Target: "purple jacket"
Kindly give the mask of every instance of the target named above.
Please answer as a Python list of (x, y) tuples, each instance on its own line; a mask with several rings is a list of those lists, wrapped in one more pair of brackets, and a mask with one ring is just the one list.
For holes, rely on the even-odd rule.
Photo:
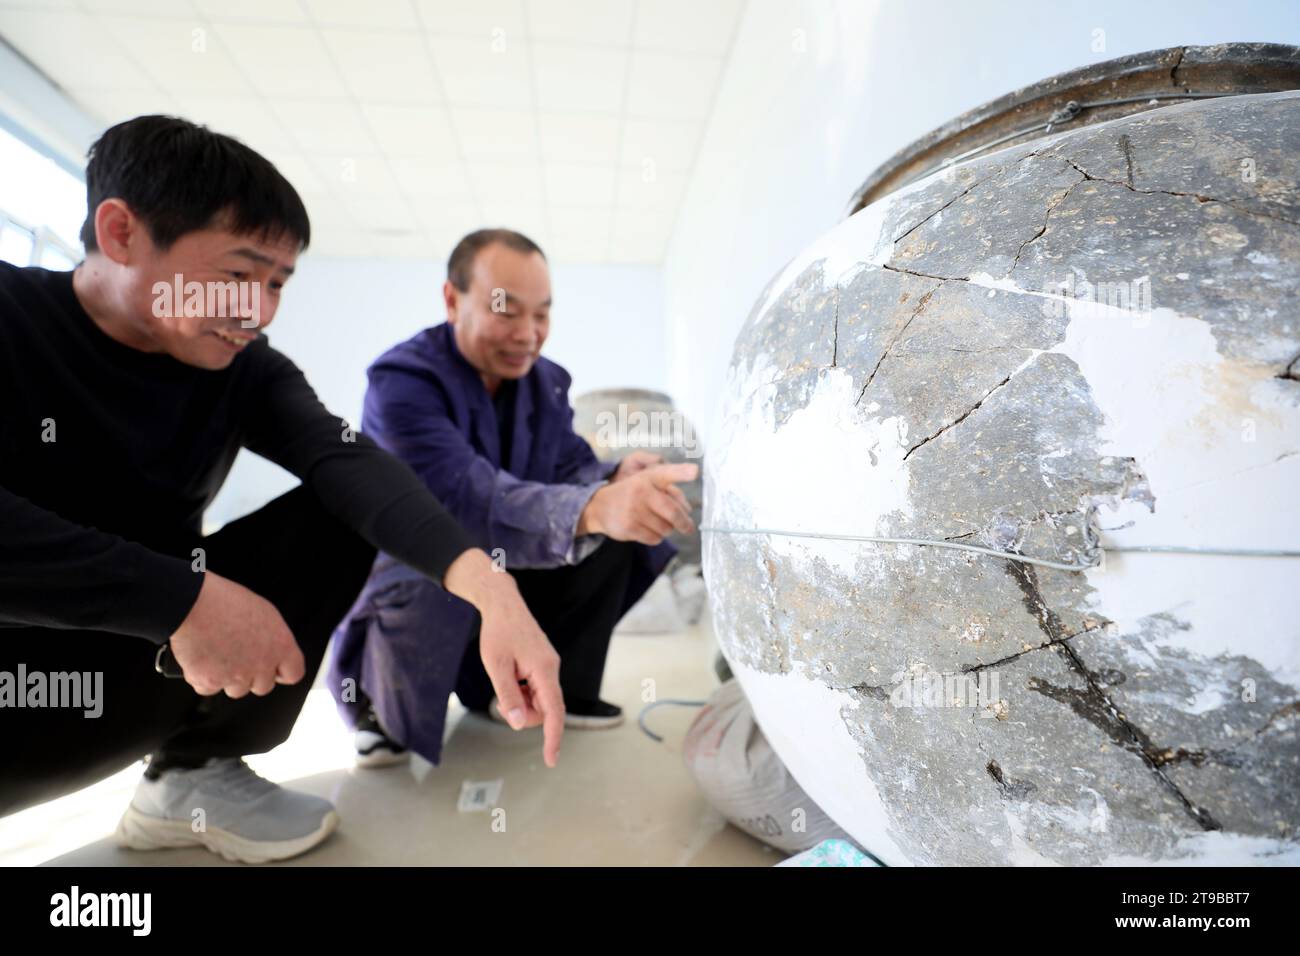
[[(408, 464), (463, 527), (478, 546), (503, 558), (507, 568), (550, 568), (579, 562), (605, 539), (599, 536), (573, 537), (581, 511), (616, 466), (599, 462), (587, 442), (572, 429), (573, 411), (568, 402), (569, 374), (555, 363), (541, 357), (517, 388), (510, 462), (501, 463), (496, 412), (478, 373), (461, 355), (447, 323), (423, 331), (386, 352), (369, 368), (361, 431)], [(476, 630), (478, 614), (473, 607), (383, 552), (358, 600), (335, 632), (328, 682), (346, 722), (353, 726), (358, 715), (346, 682), (350, 677), (370, 699), (385, 730), (404, 745), (436, 764), (440, 758), (448, 697), (454, 689), (462, 657)], [(624, 597), (624, 612), (640, 598), (676, 551), (666, 542), (652, 548), (638, 546), (642, 554)]]

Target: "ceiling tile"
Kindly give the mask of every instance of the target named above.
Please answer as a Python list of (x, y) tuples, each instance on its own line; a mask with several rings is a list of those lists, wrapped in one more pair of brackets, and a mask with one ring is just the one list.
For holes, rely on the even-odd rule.
[(604, 264), (609, 261), (609, 241), (591, 237), (580, 236), (551, 239), (548, 255), (552, 263), (579, 265), (591, 265)]
[(253, 21), (263, 23), (309, 23), (308, 19), (298, 0), (192, 0), (200, 11), (211, 21)]
[[(440, 266), (440, 275), (456, 244), (469, 230), (463, 232), (429, 232), (429, 255), (424, 258)], [(443, 321), (445, 313), (441, 295), (441, 287), (432, 291), (427, 308), (430, 309), (428, 325)]]
[[(0, 1), (0, 32), (103, 123), (158, 110), (182, 115), (245, 141), (274, 162), (305, 198), (316, 235), (312, 252), (335, 255), (444, 257), (464, 233), (490, 224), (518, 229), (542, 244), (553, 261), (660, 263), (671, 236), (742, 6), (739, 0), (488, 0), (210, 0), (84, 0), (69, 13)], [(206, 53), (194, 50), (195, 29), (208, 29)]]
[(630, 0), (527, 0), (527, 16), (531, 35), (536, 38), (624, 47), (628, 44), (631, 34), (633, 5)]
[(431, 197), (414, 197), (411, 203), (413, 213), (429, 235), (438, 243), (445, 243), (447, 254), (460, 238), (483, 225), (476, 203), (460, 200), (442, 200)]
[(678, 210), (674, 208), (651, 210), (622, 206), (616, 206), (613, 211), (613, 232), (616, 237), (628, 237), (637, 236), (665, 243), (669, 238), (677, 218)]
[(466, 199), (469, 195), (469, 185), (463, 164), (458, 161), (439, 161), (408, 157), (395, 157), (389, 159), (389, 165), (400, 188), (409, 197), (422, 197), (446, 199)]
[(377, 147), (353, 102), (345, 100), (332, 102), (312, 100), (274, 99), (270, 103), (271, 108), (299, 149), (309, 153), (316, 152), (339, 156), (368, 155), (377, 152)]
[[(93, 74), (93, 88), (100, 90), (156, 90), (154, 82), (113, 39), (106, 36), (95, 20), (78, 13), (67, 13), (6, 9), (0, 15), (0, 34), (50, 78), (65, 86), (90, 87)], [(88, 62), (95, 64), (92, 75), (86, 69)]]
[(740, 0), (654, 0), (637, 4), (633, 44), (636, 48), (724, 56), (728, 51), (741, 7)]
[(549, 234), (546, 207), (539, 202), (517, 202), (511, 203), (489, 202), (483, 204), (482, 221), (480, 226), (487, 228), (506, 228), (521, 232), (540, 245)]
[(423, 228), (415, 218), (408, 202), (398, 197), (384, 199), (371, 197), (352, 197), (340, 195), (341, 202), (361, 228), (369, 231), (395, 235), (423, 234)]
[(338, 25), (397, 31), (408, 31), (418, 29), (418, 22), (409, 0), (366, 0), (362, 3), (352, 0), (301, 0), (312, 20), (321, 25)]
[(539, 203), (544, 196), (540, 172), (536, 164), (479, 162), (469, 165), (468, 174), (475, 197), (483, 205), (520, 202), (527, 203)]
[(158, 17), (178, 17), (185, 18), (190, 15), (186, 6), (163, 0), (80, 0), (80, 6), (93, 13), (114, 15), (119, 14), (137, 14)]
[(532, 78), (528, 45), (521, 40), (496, 49), (487, 38), (474, 39), (463, 36), (434, 34), (429, 37), (435, 67), (448, 103), (457, 106), (478, 106), (508, 108), (528, 108), (533, 102)]
[(549, 219), (552, 233), (557, 236), (563, 235), (582, 234), (599, 235), (602, 241), (607, 239), (612, 220), (612, 210), (609, 206), (604, 207), (572, 206), (553, 204), (549, 207)]
[(709, 116), (723, 61), (717, 58), (680, 54), (670, 54), (636, 51), (632, 55), (632, 62), (627, 101), (627, 115), (643, 118), (703, 119)]
[(559, 111), (588, 111), (619, 113), (622, 109), (628, 56), (627, 52), (543, 43), (536, 43), (533, 48), (537, 103), (540, 110)]
[(676, 211), (659, 213), (648, 213), (642, 210), (621, 207), (614, 210), (610, 254), (611, 260), (621, 262), (660, 263), (664, 257), (676, 218)]
[(643, 169), (625, 167), (619, 169), (617, 185), (617, 205), (633, 207), (648, 211), (676, 211), (685, 192), (688, 175), (683, 172), (667, 172), (657, 169), (652, 177), (648, 177)]
[(539, 116), (542, 159), (562, 162), (617, 163), (620, 128), (619, 120), (612, 116), (542, 112)]
[(647, 175), (653, 175), (657, 172), (688, 170), (693, 166), (703, 128), (703, 121), (670, 121), (629, 119), (624, 122), (620, 165), (633, 167)]
[(595, 264), (607, 261), (610, 246), (608, 228), (601, 228), (599, 223), (593, 223), (592, 228), (560, 232), (553, 231), (546, 251), (551, 262), (578, 264)]
[(539, 157), (536, 117), (534, 113), (522, 111), (453, 109), (452, 116), (466, 159), (471, 163), (486, 159), (495, 160), (537, 161)]
[(383, 156), (344, 156), (313, 154), (308, 158), (323, 181), (328, 183), (333, 193), (341, 198), (364, 197), (397, 198), (400, 194), (400, 189)]
[(176, 115), (183, 111), (174, 98), (162, 93), (147, 91), (129, 91), (77, 88), (68, 89), (69, 96), (93, 118), (107, 127), (141, 115), (156, 114)]
[(305, 157), (296, 153), (269, 153), (265, 156), (291, 184), (304, 199), (310, 214), (314, 206), (312, 201), (332, 196), (330, 185), (318, 172), (314, 164)]
[(517, 39), (526, 38), (528, 33), (522, 0), (475, 0), (471, 4), (459, 0), (416, 0), (416, 7), (425, 30), (434, 33), (451, 33), (503, 40), (508, 44)]
[(234, 136), (261, 153), (293, 151), (294, 146), (285, 131), (284, 126), (260, 98), (187, 94), (177, 97), (184, 117), (219, 132)]
[(69, 10), (76, 10), (78, 6), (77, 0), (0, 0), (0, 8), (26, 8), (50, 11)]
[(353, 30), (325, 29), (321, 33), (349, 91), (360, 100), (371, 102), (433, 103), (441, 99), (428, 50), (422, 36), (361, 32)]
[(237, 68), (219, 40), (211, 35), (211, 28), (191, 20), (151, 19), (137, 17), (102, 17), (100, 22), (104, 28), (160, 88), (174, 94), (197, 93), (237, 95), (250, 95), (254, 92)]
[(633, 166), (647, 175), (660, 171), (673, 171), (688, 170), (693, 166), (703, 128), (702, 121), (668, 121), (628, 119), (624, 122), (622, 144), (621, 165)]
[(615, 186), (615, 167), (573, 164), (546, 163), (543, 171), (547, 200), (553, 204), (579, 206), (602, 205), (607, 206), (613, 203)]
[(430, 159), (451, 160), (457, 157), (456, 140), (445, 109), (438, 106), (386, 106), (364, 105), (362, 111), (380, 148), (388, 155)]
[(303, 196), (313, 228), (313, 248), (315, 244), (315, 238), (319, 227), (326, 230), (338, 229), (355, 230), (357, 226), (350, 212), (332, 195), (313, 195)]
[(214, 28), (227, 50), (256, 88), (265, 96), (338, 97), (347, 95), (347, 91), (339, 79), (323, 43), (314, 30), (278, 26), (219, 23)]

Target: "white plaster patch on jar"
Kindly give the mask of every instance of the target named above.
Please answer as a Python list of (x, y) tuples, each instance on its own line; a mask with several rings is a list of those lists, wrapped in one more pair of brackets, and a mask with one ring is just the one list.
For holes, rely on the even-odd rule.
[(1181, 838), (1175, 845), (1168, 856), (1157, 859), (1146, 857), (1117, 854), (1100, 861), (1103, 866), (1203, 866), (1210, 863), (1216, 866), (1300, 866), (1300, 844), (1261, 837), (1230, 833), (1223, 831), (1211, 831)]
[[(780, 377), (782, 370), (773, 363), (767, 354), (761, 353), (754, 358), (752, 364), (746, 359), (729, 367), (726, 374), (723, 390), (724, 400), (719, 407), (718, 414), (723, 416), (721, 428), (725, 428), (729, 422), (735, 427), (734, 417), (730, 420), (725, 414), (725, 408), (734, 407), (744, 402), (755, 392), (762, 387), (776, 382)], [(719, 434), (721, 429), (715, 426), (714, 433)]]
[[(1267, 370), (1222, 358), (1208, 322), (1156, 308), (1143, 324), (1135, 323), (1132, 314), (1095, 304), (1072, 304), (1066, 338), (1054, 349), (1077, 362), (1104, 417), (1101, 453), (1135, 458), (1157, 503), (1153, 512), (1138, 501), (1109, 502), (1099, 515), (1105, 543), (1120, 546), (1162, 546), (1285, 549), (1300, 539), (1300, 513), (1290, 503), (1300, 482), (1300, 456), (1287, 454), (1300, 448), (1300, 421)], [(1200, 655), (1241, 654), (1257, 660), (1282, 681), (1300, 682), (1300, 649), (1294, 640), (1294, 619), (1277, 598), (1300, 586), (1300, 568), (1293, 559), (1109, 552), (1104, 569), (1087, 572), (1094, 607), (1128, 634), (1140, 634), (1142, 618), (1168, 612), (1187, 624), (1161, 641)], [(1243, 602), (1249, 594), (1265, 595), (1266, 600)], [(1242, 421), (1250, 423), (1246, 441)]]
[[(1140, 553), (1108, 554), (1105, 569), (1085, 572), (1091, 589), (1089, 606), (1117, 624), (1120, 634), (1154, 641), (1158, 646), (1181, 649), (1201, 657), (1244, 656), (1256, 661), (1275, 679), (1300, 689), (1300, 650), (1296, 647), (1294, 604), (1283, 598), (1295, 594), (1299, 582), (1295, 559)], [(1153, 638), (1146, 635), (1145, 620), (1164, 613), (1181, 622), (1181, 627)]]
[(1014, 866), (1042, 866), (1053, 867), (1059, 864), (1035, 850), (1026, 840), (1027, 827), (1018, 814), (1010, 808), (1004, 808), (1004, 815), (1010, 838), (1010, 852), (1006, 859), (1007, 863)]
[[(776, 426), (771, 400), (758, 398), (773, 385), (758, 389), (744, 408), (748, 418), (725, 437), (713, 477), (721, 491), (709, 520), (723, 525), (743, 514), (758, 528), (828, 534), (877, 536), (886, 515), (910, 516), (909, 469), (902, 459), (907, 450), (907, 426), (899, 417), (873, 418), (854, 407), (859, 387), (847, 370), (834, 368), (823, 370), (806, 406), (791, 413), (784, 425)], [(845, 575), (854, 575), (861, 543), (773, 535), (770, 540), (772, 551), (806, 563), (819, 557)]]
[(861, 268), (882, 267), (892, 257), (895, 237), (883, 231), (889, 213), (894, 206), (909, 202), (912, 194), (923, 189), (944, 172), (940, 171), (908, 185), (857, 212), (837, 224), (789, 261), (769, 287), (755, 314), (765, 313), (795, 279), (814, 263), (822, 262), (822, 292), (849, 278)]
[[(1098, 303), (1065, 299), (1070, 319), (1064, 340), (1051, 350), (1067, 356), (1078, 364), (1107, 423), (1102, 428), (1100, 453), (1137, 458), (1157, 495), (1185, 481), (1189, 465), (1200, 469), (1216, 465), (1224, 472), (1252, 462), (1241, 460), (1251, 452), (1244, 448), (1206, 462), (1206, 451), (1218, 451), (1229, 441), (1240, 444), (1240, 413), (1254, 413), (1285, 429), (1285, 418), (1254, 406), (1250, 393), (1242, 394), (1241, 385), (1248, 383), (1238, 363), (1224, 363), (1209, 322), (1161, 308), (1138, 314)], [(1235, 399), (1229, 408), (1223, 407), (1228, 397)], [(1254, 378), (1266, 377), (1262, 370)]]
[(1199, 688), (1188, 702), (1181, 707), (1183, 712), (1194, 715), (1199, 715), (1207, 713), (1222, 707), (1229, 699), (1222, 685), (1214, 683), (1209, 683)]
[(785, 675), (772, 675), (750, 668), (742, 662), (733, 662), (733, 673), (738, 678), (770, 745), (793, 775), (817, 801), (819, 807), (857, 841), (890, 866), (911, 863), (889, 834), (890, 821), (876, 786), (867, 773), (860, 750), (849, 731), (841, 714), (845, 708), (856, 709), (859, 703), (846, 692), (835, 690), (805, 676), (798, 667)]

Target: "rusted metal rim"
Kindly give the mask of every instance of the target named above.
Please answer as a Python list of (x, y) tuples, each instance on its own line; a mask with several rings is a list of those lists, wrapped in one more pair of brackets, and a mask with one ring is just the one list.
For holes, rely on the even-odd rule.
[(936, 170), (987, 151), (1029, 141), (1058, 129), (1073, 129), (1127, 115), (1198, 98), (1300, 89), (1300, 46), (1265, 43), (1232, 43), (1209, 46), (1174, 47), (1123, 57), (1060, 74), (1008, 94), (953, 119), (901, 150), (869, 176), (854, 196), (851, 212), (855, 212), (885, 195)]

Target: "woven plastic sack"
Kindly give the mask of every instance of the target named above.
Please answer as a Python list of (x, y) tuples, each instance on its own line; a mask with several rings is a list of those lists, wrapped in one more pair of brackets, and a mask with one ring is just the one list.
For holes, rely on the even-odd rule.
[(769, 745), (737, 680), (731, 679), (718, 688), (690, 726), (684, 744), (684, 757), (687, 767), (710, 803), (732, 824), (773, 847), (789, 853), (798, 853), (829, 839), (852, 840), (804, 792)]

